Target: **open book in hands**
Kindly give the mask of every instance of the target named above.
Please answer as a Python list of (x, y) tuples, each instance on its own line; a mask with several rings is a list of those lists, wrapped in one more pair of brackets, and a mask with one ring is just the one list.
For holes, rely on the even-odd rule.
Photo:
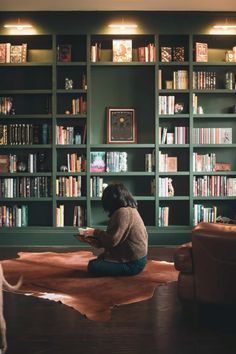
[(93, 229), (91, 228), (79, 228), (79, 234), (75, 234), (74, 237), (81, 241), (86, 243), (90, 243), (94, 240), (97, 240), (97, 237), (91, 234), (87, 234), (88, 230), (91, 230), (93, 233)]

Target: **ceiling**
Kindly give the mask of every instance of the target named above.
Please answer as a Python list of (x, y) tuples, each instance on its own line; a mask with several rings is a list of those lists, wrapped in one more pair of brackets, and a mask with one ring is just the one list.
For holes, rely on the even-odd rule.
[(38, 1), (30, 0), (0, 0), (0, 11), (123, 11), (127, 10), (136, 11), (206, 11), (236, 11), (236, 7), (235, 0), (206, 0), (202, 1), (190, 0), (122, 0), (115, 1), (111, 0), (57, 0), (42, 0)]

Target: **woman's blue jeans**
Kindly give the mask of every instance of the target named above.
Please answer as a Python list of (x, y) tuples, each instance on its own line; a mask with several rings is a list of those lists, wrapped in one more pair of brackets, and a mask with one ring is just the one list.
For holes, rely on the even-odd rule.
[(92, 259), (94, 260), (89, 261), (88, 267), (88, 271), (91, 275), (96, 276), (128, 276), (137, 274), (141, 272), (144, 268), (147, 262), (147, 256), (145, 256), (140, 259), (133, 261), (123, 263), (121, 262), (114, 262), (102, 259), (103, 258)]

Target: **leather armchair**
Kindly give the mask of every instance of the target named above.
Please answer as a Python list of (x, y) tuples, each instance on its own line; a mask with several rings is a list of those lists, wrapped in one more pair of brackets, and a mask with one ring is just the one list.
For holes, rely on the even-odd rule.
[(174, 256), (175, 268), (179, 270), (178, 287), (178, 293), (179, 297), (182, 302), (191, 302), (207, 304), (230, 305), (236, 305), (236, 225), (227, 224), (209, 223), (201, 222), (192, 230), (192, 242), (181, 246), (176, 252)]

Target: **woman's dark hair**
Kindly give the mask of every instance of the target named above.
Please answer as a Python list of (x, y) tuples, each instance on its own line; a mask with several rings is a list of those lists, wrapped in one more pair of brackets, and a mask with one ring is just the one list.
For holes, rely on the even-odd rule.
[(120, 183), (115, 183), (109, 185), (104, 189), (102, 197), (102, 205), (104, 210), (109, 212), (109, 216), (110, 216), (118, 209), (122, 207), (126, 207), (137, 208), (137, 203), (134, 199), (132, 195), (124, 185)]

